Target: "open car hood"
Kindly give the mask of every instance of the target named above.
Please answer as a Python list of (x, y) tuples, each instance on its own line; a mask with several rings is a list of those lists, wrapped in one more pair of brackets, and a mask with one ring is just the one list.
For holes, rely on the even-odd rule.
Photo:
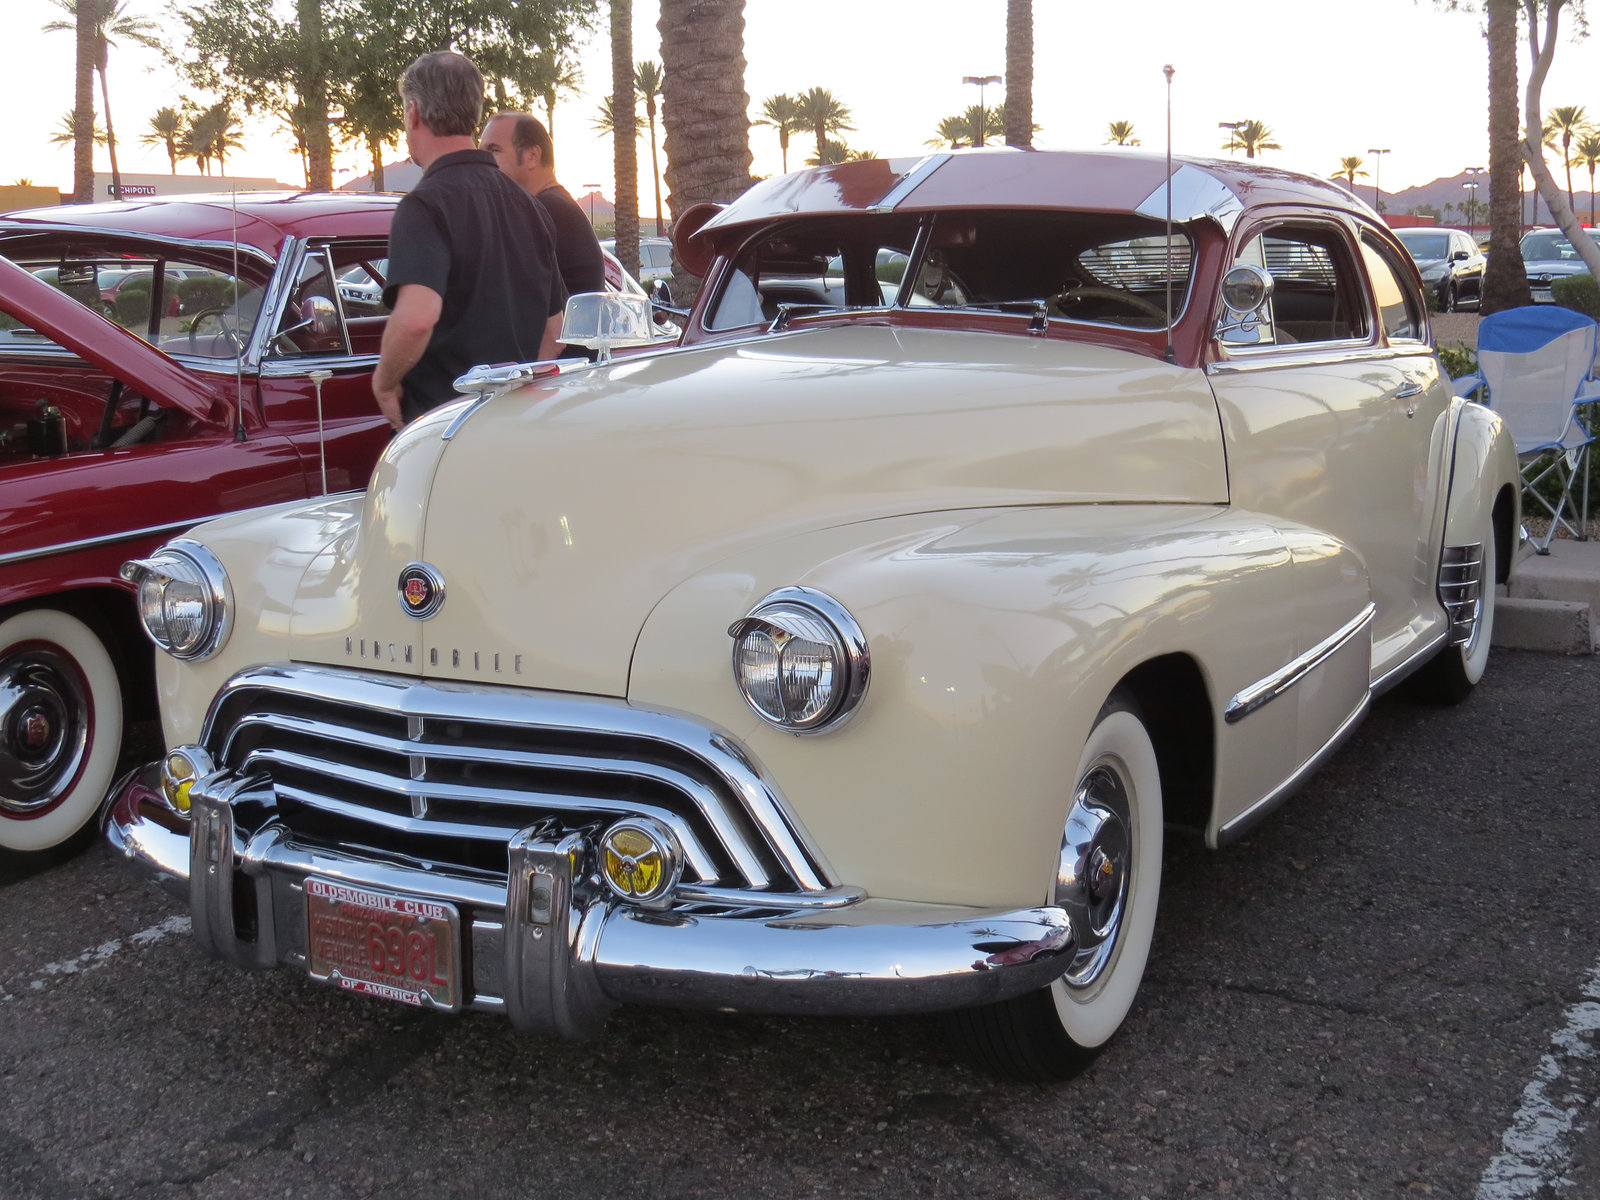
[(216, 421), (220, 405), (227, 403), (224, 391), (187, 369), (166, 354), (7, 259), (0, 257), (0, 309), (151, 399), (173, 405), (201, 421)]

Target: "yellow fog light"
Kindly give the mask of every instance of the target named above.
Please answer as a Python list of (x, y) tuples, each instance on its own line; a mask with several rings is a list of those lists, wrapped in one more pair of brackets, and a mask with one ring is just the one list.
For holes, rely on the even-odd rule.
[(190, 791), (193, 784), (200, 778), (214, 771), (214, 765), (208, 753), (198, 746), (183, 746), (170, 751), (161, 763), (161, 784), (164, 797), (174, 810), (181, 813), (188, 813), (190, 809)]
[(650, 908), (666, 908), (682, 873), (682, 855), (675, 835), (662, 823), (646, 817), (630, 817), (616, 822), (602, 836), (599, 849), (602, 875), (609, 888), (623, 901)]

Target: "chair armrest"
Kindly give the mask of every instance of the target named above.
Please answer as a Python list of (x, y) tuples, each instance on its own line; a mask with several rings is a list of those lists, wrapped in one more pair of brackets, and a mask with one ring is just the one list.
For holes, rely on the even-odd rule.
[(1483, 376), (1481, 372), (1468, 375), (1452, 380), (1453, 394), (1457, 396), (1467, 396), (1481, 388), (1485, 382)]

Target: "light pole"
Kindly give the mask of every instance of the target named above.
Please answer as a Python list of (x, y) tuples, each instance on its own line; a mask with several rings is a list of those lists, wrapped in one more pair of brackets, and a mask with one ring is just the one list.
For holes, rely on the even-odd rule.
[(1487, 172), (1485, 167), (1470, 167), (1463, 170), (1469, 177), (1463, 186), (1468, 192), (1468, 222), (1469, 232), (1472, 232), (1474, 224), (1476, 190), (1480, 185), (1477, 177)]
[(1369, 148), (1367, 154), (1375, 156), (1374, 181), (1374, 209), (1381, 212), (1381, 156), (1390, 153), (1390, 148)]
[(583, 185), (589, 195), (587, 195), (591, 228), (595, 228), (595, 216), (594, 212), (595, 196), (602, 185), (597, 183), (591, 183)]
[(1231, 155), (1238, 147), (1237, 131), (1248, 122), (1242, 120), (1230, 122), (1226, 121), (1218, 123), (1218, 128), (1230, 131), (1230, 138), (1228, 146)]
[(979, 76), (969, 75), (963, 77), (962, 82), (966, 84), (974, 84), (978, 86), (980, 94), (979, 113), (979, 119), (974, 134), (973, 145), (979, 147), (985, 145), (986, 108), (984, 102), (984, 90), (987, 85), (1002, 83), (1002, 77), (998, 75)]

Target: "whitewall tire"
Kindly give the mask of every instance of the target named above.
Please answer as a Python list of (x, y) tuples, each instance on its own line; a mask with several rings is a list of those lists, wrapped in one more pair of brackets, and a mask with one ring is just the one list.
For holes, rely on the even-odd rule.
[(67, 842), (89, 825), (113, 779), (124, 731), (122, 695), (115, 665), (100, 637), (78, 618), (55, 609), (37, 608), (18, 612), (0, 622), (0, 849), (29, 852), (44, 851)]

